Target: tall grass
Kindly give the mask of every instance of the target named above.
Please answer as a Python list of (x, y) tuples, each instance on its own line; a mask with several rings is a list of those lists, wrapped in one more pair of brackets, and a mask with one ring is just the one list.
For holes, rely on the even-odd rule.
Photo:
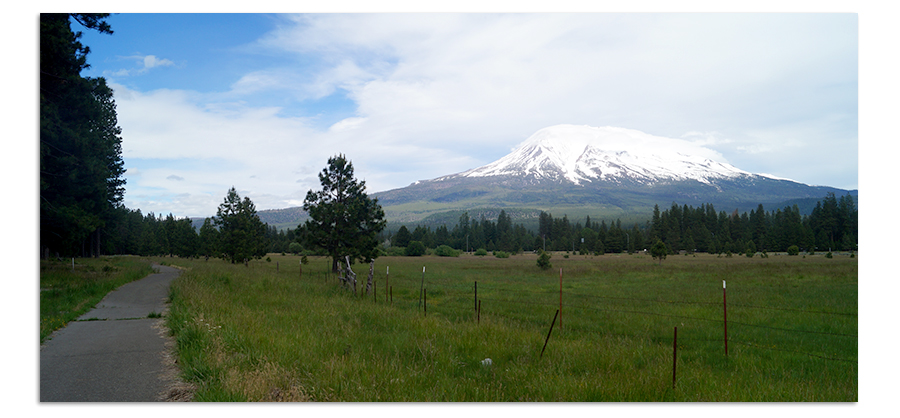
[(73, 268), (72, 260), (40, 260), (40, 340), (41, 344), (53, 332), (92, 309), (106, 294), (122, 285), (144, 277), (152, 272), (149, 260), (126, 256), (75, 259)]
[[(298, 401), (458, 401), (462, 402), (559, 401), (857, 401), (857, 258), (773, 256), (767, 259), (670, 256), (661, 266), (647, 256), (553, 256), (553, 270), (538, 270), (533, 255), (518, 255), (507, 259), (472, 257), (388, 257), (377, 259), (376, 295), (356, 295), (343, 289), (328, 272), (330, 260), (313, 258), (300, 277), (299, 258), (270, 255), (272, 260), (236, 266), (218, 261), (173, 261), (188, 269), (173, 285), (169, 325), (176, 338), (182, 374), (199, 388), (194, 400)], [(563, 270), (563, 310), (542, 358), (540, 353), (559, 302), (559, 268)], [(725, 356), (722, 317), (722, 280), (728, 280), (728, 357)], [(678, 327), (677, 385), (672, 387), (673, 327)], [(423, 265), (426, 269), (427, 316), (420, 300)], [(474, 281), (483, 306), (479, 320), (475, 310)], [(389, 288), (385, 288), (385, 267), (390, 266)]]

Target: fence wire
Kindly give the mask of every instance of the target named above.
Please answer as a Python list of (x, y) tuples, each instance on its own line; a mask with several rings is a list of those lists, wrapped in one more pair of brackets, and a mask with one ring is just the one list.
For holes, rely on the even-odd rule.
[[(558, 288), (549, 287), (545, 289), (511, 289), (507, 287), (477, 283), (478, 301), (490, 302), (481, 316), (494, 316), (516, 321), (528, 321), (536, 324), (544, 322), (543, 318), (532, 319), (507, 315), (496, 310), (497, 304), (528, 305), (546, 307), (559, 307), (559, 301), (555, 299), (560, 293)], [(722, 317), (710, 318), (640, 310), (563, 303), (564, 311), (579, 309), (600, 312), (668, 318), (713, 323), (726, 323)], [(568, 292), (563, 292), (562, 296), (570, 301), (574, 298), (578, 298), (671, 305), (689, 305), (711, 307), (722, 307), (724, 302), (685, 301), (598, 295)], [(736, 340), (729, 338), (728, 342), (756, 349), (795, 353), (824, 360), (857, 363), (857, 360), (853, 360), (803, 351), (769, 346), (759, 342)], [(475, 285), (436, 284), (425, 278), (426, 286), (430, 291), (442, 291), (446, 297), (473, 298), (475, 290)], [(851, 338), (858, 338), (857, 334), (831, 332), (784, 328), (734, 321), (727, 321), (727, 325), (774, 330), (788, 333), (811, 334)], [(819, 311), (793, 308), (764, 306), (745, 304), (728, 304), (726, 308), (753, 309), (850, 317), (856, 317), (857, 313)], [(533, 295), (555, 298), (549, 301), (488, 297), (480, 295), (498, 293), (506, 295)], [(670, 338), (657, 335), (631, 334), (607, 332), (603, 335), (631, 338), (644, 338), (654, 340)], [(680, 342), (724, 343), (725, 338), (692, 338), (688, 336), (681, 336)], [(422, 277), (403, 277), (399, 275), (390, 277), (391, 283), (420, 283)], [(445, 311), (446, 308), (436, 306), (428, 308), (433, 311)], [(460, 315), (452, 308), (454, 316)]]

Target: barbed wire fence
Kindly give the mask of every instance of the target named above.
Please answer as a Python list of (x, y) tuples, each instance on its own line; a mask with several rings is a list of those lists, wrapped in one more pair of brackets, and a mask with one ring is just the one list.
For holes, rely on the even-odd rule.
[[(764, 350), (798, 354), (822, 360), (858, 364), (855, 351), (849, 355), (835, 355), (816, 350), (803, 349), (795, 337), (810, 335), (839, 339), (859, 339), (856, 332), (840, 332), (786, 327), (724, 318), (726, 305), (724, 300), (670, 300), (642, 297), (607, 296), (548, 288), (538, 290), (518, 288), (512, 283), (505, 285), (475, 281), (468, 283), (447, 283), (442, 280), (428, 280), (416, 275), (408, 278), (401, 274), (391, 276), (391, 287), (416, 285), (416, 289), (405, 293), (419, 295), (418, 285), (427, 281), (429, 298), (469, 300), (470, 311), (462, 307), (466, 304), (432, 304), (427, 307), (429, 314), (478, 320), (491, 316), (530, 324), (539, 328), (547, 328), (547, 318), (553, 316), (554, 309), (560, 309), (560, 317), (565, 313), (569, 318), (564, 329), (566, 333), (585, 332), (598, 332), (611, 336), (654, 339), (660, 342), (673, 336), (663, 334), (663, 329), (671, 330), (673, 324), (682, 327), (682, 335), (678, 336), (679, 343), (699, 342), (726, 345), (724, 355), (728, 357), (727, 342), (755, 350)], [(857, 313), (752, 304), (727, 304), (728, 315), (739, 318), (753, 311), (761, 311), (820, 316), (825, 326), (828, 317), (857, 318)], [(639, 333), (626, 331), (628, 320), (618, 320), (615, 325), (605, 329), (599, 325), (585, 326), (585, 322), (597, 322), (611, 315), (627, 316), (631, 318), (675, 320), (652, 322), (649, 326), (657, 327), (657, 333)], [(692, 315), (657, 308), (661, 306), (691, 307), (693, 311), (704, 310), (704, 315)], [(532, 311), (513, 308), (532, 305), (536, 309)], [(593, 314), (580, 319), (585, 311)], [(762, 335), (747, 330), (763, 331)], [(713, 337), (717, 332), (722, 336)]]

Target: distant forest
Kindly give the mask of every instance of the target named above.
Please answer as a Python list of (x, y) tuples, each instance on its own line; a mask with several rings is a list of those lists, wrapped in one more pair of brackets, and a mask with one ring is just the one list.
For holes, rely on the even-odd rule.
[[(670, 252), (744, 253), (751, 252), (783, 252), (796, 245), (801, 251), (856, 251), (858, 242), (858, 212), (853, 197), (830, 194), (817, 203), (810, 215), (801, 215), (797, 204), (766, 212), (762, 204), (755, 210), (743, 213), (718, 211), (709, 203), (696, 207), (674, 204), (663, 210), (655, 206), (651, 220), (624, 227), (620, 222), (593, 221), (589, 218), (574, 223), (565, 216), (557, 217), (545, 212), (541, 212), (538, 230), (530, 230), (519, 224), (514, 224), (503, 210), (496, 220), (470, 219), (467, 213), (461, 215), (457, 224), (450, 227), (443, 225), (433, 229), (426, 226), (418, 226), (411, 230), (404, 226), (395, 233), (378, 237), (384, 254), (403, 255), (402, 249), (415, 240), (431, 250), (444, 245), (457, 250), (472, 251), (480, 249), (513, 253), (545, 249), (549, 251), (572, 251), (583, 254), (632, 253), (647, 249), (658, 240), (664, 241)], [(188, 218), (177, 219), (170, 214), (165, 216), (122, 208), (112, 225), (104, 230), (104, 254), (132, 254), (148, 256), (217, 257), (215, 228), (210, 218), (198, 232)], [(300, 229), (279, 230), (275, 227), (266, 225), (264, 240), (266, 252), (316, 254), (315, 250), (303, 248)]]

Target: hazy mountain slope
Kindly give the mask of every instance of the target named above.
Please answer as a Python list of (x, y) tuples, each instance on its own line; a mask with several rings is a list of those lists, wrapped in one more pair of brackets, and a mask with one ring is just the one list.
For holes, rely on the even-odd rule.
[(490, 207), (534, 208), (559, 213), (586, 213), (594, 216), (650, 213), (654, 204), (666, 206), (672, 203), (695, 205), (710, 203), (723, 210), (754, 209), (761, 203), (769, 207), (789, 199), (820, 198), (831, 192), (841, 195), (847, 191), (834, 188), (811, 186), (797, 182), (749, 173), (725, 162), (714, 152), (682, 140), (655, 137), (638, 131), (620, 128), (559, 125), (539, 130), (509, 154), (487, 165), (463, 172), (414, 183), (407, 187), (374, 194), (392, 218), (409, 222), (443, 211)]
[[(464, 211), (489, 214), (506, 207), (516, 222), (532, 218), (537, 211), (544, 210), (557, 215), (568, 214), (570, 218), (635, 218), (649, 215), (655, 203), (665, 208), (673, 203), (693, 205), (711, 203), (719, 210), (751, 210), (762, 204), (769, 210), (779, 208), (782, 202), (800, 199), (820, 199), (830, 192), (841, 196), (849, 191), (830, 187), (814, 186), (747, 172), (731, 165), (715, 152), (683, 140), (658, 137), (625, 128), (558, 125), (540, 130), (524, 141), (509, 154), (489, 164), (463, 172), (417, 182), (406, 187), (372, 194), (378, 199), (391, 223), (442, 223)], [(289, 214), (278, 211), (261, 211), (259, 216), (273, 219), (268, 223), (281, 225), (298, 224), (300, 220), (299, 208), (291, 208)]]

